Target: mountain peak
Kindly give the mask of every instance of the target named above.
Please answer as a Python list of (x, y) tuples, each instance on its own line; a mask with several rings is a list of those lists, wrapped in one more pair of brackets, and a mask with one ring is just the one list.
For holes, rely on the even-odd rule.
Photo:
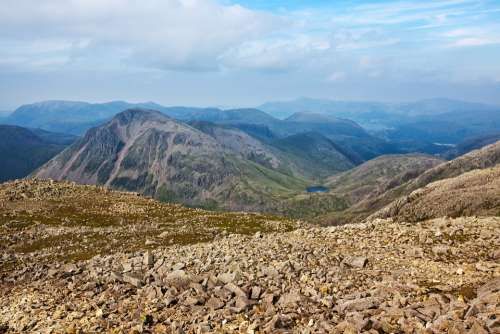
[(144, 121), (149, 120), (160, 121), (171, 120), (171, 118), (163, 114), (158, 111), (150, 109), (138, 108), (131, 108), (117, 114), (112, 120), (117, 120), (122, 124), (127, 124), (136, 121)]

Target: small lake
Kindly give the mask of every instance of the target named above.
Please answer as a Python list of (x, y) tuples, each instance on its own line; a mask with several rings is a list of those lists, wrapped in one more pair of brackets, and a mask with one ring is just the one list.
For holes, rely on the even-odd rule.
[(324, 193), (329, 191), (329, 188), (322, 186), (311, 186), (307, 188), (306, 187), (306, 191), (310, 193)]

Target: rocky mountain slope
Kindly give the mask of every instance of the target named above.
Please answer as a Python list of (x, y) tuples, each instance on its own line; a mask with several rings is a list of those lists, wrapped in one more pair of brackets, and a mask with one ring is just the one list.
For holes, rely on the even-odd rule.
[(444, 216), (452, 217), (469, 216), (500, 216), (500, 165), (491, 168), (474, 170), (455, 177), (434, 182), (409, 194), (395, 201), (385, 208), (374, 214), (372, 218), (378, 217), (385, 218), (390, 217), (397, 221), (414, 222)]
[(498, 318), (498, 301), (500, 297), (500, 221), (498, 217), (466, 218), (440, 218), (412, 224), (382, 220), (341, 227), (315, 228), (276, 218), (257, 215), (208, 212), (159, 203), (133, 194), (115, 192), (99, 187), (28, 180), (0, 185), (0, 330), (5, 333), (36, 332), (233, 333), (496, 333), (500, 325)]
[[(390, 204), (399, 198), (410, 195), (412, 192), (424, 187), (433, 182), (454, 178), (471, 171), (492, 168), (500, 163), (500, 142), (496, 142), (481, 149), (473, 151), (456, 159), (440, 164), (408, 179), (398, 177), (394, 180), (387, 183), (392, 186), (380, 193), (370, 196), (341, 212), (333, 212), (320, 218), (319, 221), (331, 224), (343, 223), (361, 220)], [(451, 210), (449, 214), (457, 214), (457, 211)], [(482, 182), (484, 186), (487, 187), (487, 183)], [(459, 202), (461, 197), (456, 198)], [(402, 183), (399, 181), (406, 181), (406, 182)]]
[(133, 109), (119, 114), (105, 125), (90, 130), (84, 137), (34, 173), (35, 177), (74, 181), (86, 184), (101, 184), (117, 189), (137, 191), (168, 201), (180, 202), (192, 205), (219, 206), (228, 209), (244, 209), (251, 210), (258, 208), (264, 211), (273, 207), (280, 197), (305, 188), (307, 183), (301, 178), (293, 175), (291, 170), (276, 155), (257, 140), (236, 129), (223, 128), (204, 123), (194, 124), (197, 128), (172, 119), (158, 112)]
[(62, 139), (60, 135), (38, 130), (32, 130), (16, 126), (0, 125), (0, 182), (24, 177), (59, 153), (74, 139), (70, 136), (64, 136)]

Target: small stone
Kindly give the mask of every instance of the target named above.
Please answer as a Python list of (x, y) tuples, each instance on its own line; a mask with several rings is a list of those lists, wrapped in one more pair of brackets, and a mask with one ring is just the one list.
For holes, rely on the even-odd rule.
[(380, 303), (380, 300), (377, 299), (372, 297), (368, 297), (366, 298), (362, 298), (353, 300), (343, 301), (345, 302), (339, 301), (338, 306), (338, 308), (340, 312), (354, 311), (363, 311), (368, 309), (377, 307)]
[(225, 304), (218, 298), (214, 297), (212, 297), (207, 301), (206, 306), (212, 309), (213, 310), (217, 310), (223, 308)]
[(227, 290), (233, 293), (237, 296), (242, 297), (246, 297), (247, 294), (239, 287), (233, 283), (229, 283), (224, 286), (226, 290)]
[(245, 297), (240, 296), (238, 297), (237, 297), (235, 302), (235, 306), (240, 312), (246, 309), (253, 304), (250, 300)]
[(145, 245), (148, 246), (156, 245), (156, 242), (152, 240), (148, 239), (147, 241), (146, 239)]
[(488, 334), (488, 331), (476, 321), (475, 321), (471, 328), (470, 327), (469, 333), (480, 334)]
[(432, 252), (437, 256), (445, 256), (450, 252), (450, 248), (448, 246), (440, 245), (432, 248)]
[(365, 257), (349, 257), (351, 258), (347, 258), (342, 262), (346, 265), (350, 267), (357, 268), (364, 268), (368, 262), (368, 259)]
[(225, 273), (218, 275), (217, 279), (224, 284), (230, 283), (234, 281), (236, 275), (233, 273)]
[(258, 300), (260, 296), (262, 291), (262, 288), (258, 286), (253, 286), (251, 290), (251, 299)]
[(137, 275), (126, 273), (123, 277), (123, 281), (132, 285), (138, 288), (142, 287), (143, 285), (143, 283), (142, 278), (141, 278)]
[(176, 263), (172, 268), (174, 271), (179, 270), (181, 270), (185, 268), (186, 267), (185, 263), (179, 262), (181, 263)]
[(145, 254), (144, 252), (143, 264), (148, 267), (151, 268), (153, 267), (154, 263), (154, 258), (153, 254), (149, 251), (148, 250)]
[(288, 307), (291, 308), (295, 307), (301, 302), (302, 298), (302, 296), (297, 292), (291, 292), (285, 294), (281, 296), (278, 302), (278, 304), (284, 307)]
[(115, 271), (112, 271), (110, 275), (111, 279), (116, 280), (114, 281), (119, 281), (119, 282), (123, 281), (123, 277), (122, 274)]
[(181, 270), (175, 270), (167, 275), (165, 279), (169, 284), (179, 288), (182, 287), (186, 287), (190, 282), (190, 278), (186, 273), (185, 271)]

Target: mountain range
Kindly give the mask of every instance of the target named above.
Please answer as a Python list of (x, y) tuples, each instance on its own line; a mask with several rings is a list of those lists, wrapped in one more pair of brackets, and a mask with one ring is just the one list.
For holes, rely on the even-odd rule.
[(140, 103), (130, 103), (122, 101), (116, 101), (105, 103), (93, 103), (66, 101), (46, 101), (21, 106), (6, 117), (0, 119), (1, 123), (30, 128), (40, 128), (51, 132), (64, 133), (81, 136), (90, 128), (105, 123), (118, 113), (130, 108), (154, 109), (180, 121), (204, 121), (237, 127), (254, 136), (258, 135), (281, 138), (305, 132), (318, 132), (349, 150), (360, 163), (383, 154), (419, 152), (433, 154), (442, 154), (449, 149), (449, 145), (455, 145), (475, 137), (496, 135), (500, 126), (500, 107), (496, 106), (445, 99), (435, 99), (404, 103), (358, 102), (301, 98), (293, 101), (265, 103), (257, 108), (235, 109), (181, 107), (166, 107), (152, 102)]
[[(294, 104), (267, 104), (258, 109), (236, 109), (165, 107), (151, 102), (135, 104), (120, 101), (100, 104), (62, 101), (48, 101), (22, 106), (8, 116), (6, 123), (17, 123), (29, 128), (6, 126), (0, 127), (0, 134), (11, 138), (2, 155), (14, 159), (15, 163), (4, 164), (3, 180), (33, 175), (37, 177), (76, 181), (80, 183), (105, 185), (116, 189), (136, 191), (162, 200), (212, 208), (269, 212), (295, 217), (305, 217), (335, 223), (366, 217), (414, 187), (403, 187), (407, 182), (445, 162), (442, 158), (453, 159), (497, 140), (498, 132), (488, 133), (489, 126), (497, 129), (495, 107), (448, 100), (430, 100), (405, 104), (357, 103), (322, 101), (303, 99)], [(378, 115), (393, 124), (391, 129), (367, 130), (352, 119), (377, 119)], [(472, 108), (476, 108), (476, 121), (469, 120), (466, 133), (447, 121), (454, 116), (456, 122)], [(305, 190), (312, 185), (323, 185), (330, 191), (323, 194), (309, 193)], [(30, 147), (37, 147), (36, 152), (43, 152), (43, 158), (35, 159), (17, 152), (30, 152)], [(293, 111), (280, 120), (278, 109), (286, 107)], [(458, 144), (446, 144), (452, 131)], [(416, 121), (422, 130), (408, 123)], [(308, 104), (315, 108), (300, 110)], [(483, 129), (486, 134), (472, 135)], [(15, 127), (17, 138), (11, 134)], [(47, 130), (61, 130), (57, 134)], [(16, 168), (23, 163), (25, 168)], [(491, 120), (485, 125), (487, 116)]]
[(338, 101), (319, 99), (303, 98), (285, 102), (272, 102), (261, 105), (259, 109), (279, 118), (286, 118), (298, 112), (316, 113), (329, 116), (347, 118), (357, 122), (367, 129), (381, 137), (397, 142), (408, 147), (425, 147), (425, 144), (438, 142), (439, 143), (456, 144), (467, 138), (482, 135), (497, 133), (500, 126), (500, 106), (491, 105), (446, 99), (432, 99), (406, 103), (357, 102), (349, 101)]

